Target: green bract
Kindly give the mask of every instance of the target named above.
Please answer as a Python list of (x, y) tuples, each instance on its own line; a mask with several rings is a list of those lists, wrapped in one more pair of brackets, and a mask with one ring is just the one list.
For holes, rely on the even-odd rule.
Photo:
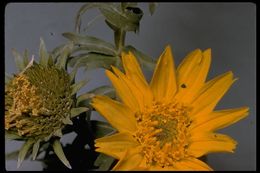
[(6, 79), (5, 88), (5, 128), (7, 136), (12, 139), (18, 139), (26, 141), (20, 151), (18, 158), (18, 168), (24, 159), (27, 153), (32, 150), (33, 159), (35, 159), (41, 144), (51, 141), (54, 151), (60, 159), (67, 167), (71, 167), (63, 152), (59, 139), (62, 135), (62, 129), (68, 124), (72, 124), (71, 118), (76, 116), (88, 110), (86, 107), (76, 107), (77, 100), (75, 93), (87, 82), (83, 81), (75, 84), (74, 81), (75, 72), (69, 75), (66, 69), (66, 60), (69, 52), (68, 48), (60, 53), (60, 57), (63, 57), (63, 61), (54, 62), (53, 55), (48, 53), (45, 49), (44, 42), (41, 40), (39, 55), (40, 57), (40, 63), (36, 63), (33, 59), (30, 63), (26, 53), (23, 57), (14, 51), (17, 65), (19, 68), (20, 72), (10, 77), (9, 75)]

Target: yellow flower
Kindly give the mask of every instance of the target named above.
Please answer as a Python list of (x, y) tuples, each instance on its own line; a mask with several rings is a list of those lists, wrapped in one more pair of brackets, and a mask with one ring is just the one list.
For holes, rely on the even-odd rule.
[(114, 73), (106, 70), (106, 73), (116, 90), (122, 102), (115, 101), (105, 96), (96, 96), (93, 100), (92, 104), (94, 108), (108, 120), (118, 131), (116, 134), (97, 139), (95, 140), (96, 151), (101, 152), (114, 157), (119, 160), (112, 170), (212, 170), (207, 164), (198, 159), (200, 157), (209, 153), (216, 152), (233, 152), (237, 143), (229, 136), (214, 132), (217, 130), (230, 125), (247, 116), (249, 108), (245, 107), (216, 111), (213, 109), (235, 80), (231, 71), (224, 73), (209, 81), (205, 82), (211, 61), (211, 49), (203, 51), (196, 49), (187, 56), (175, 71), (174, 63), (171, 50), (168, 45), (158, 61), (150, 84), (147, 83), (139, 65), (136, 59), (132, 53), (122, 53), (122, 60), (125, 74), (120, 71), (116, 68), (112, 67)]

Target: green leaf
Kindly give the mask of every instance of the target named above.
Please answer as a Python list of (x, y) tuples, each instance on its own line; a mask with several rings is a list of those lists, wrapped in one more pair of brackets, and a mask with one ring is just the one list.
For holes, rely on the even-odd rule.
[(89, 109), (85, 107), (78, 107), (76, 108), (72, 108), (71, 111), (71, 116), (70, 117), (72, 118), (77, 116), (84, 112), (88, 111)]
[(95, 120), (91, 120), (91, 125), (93, 133), (94, 131), (94, 136), (97, 138), (103, 137), (105, 136), (113, 133), (117, 131), (109, 124), (110, 123)]
[(41, 140), (37, 140), (37, 141), (38, 142), (34, 143), (32, 153), (32, 159), (35, 160), (37, 156), (37, 154), (39, 150)]
[(73, 48), (73, 44), (69, 44), (65, 45), (61, 51), (60, 56), (57, 57), (57, 64), (60, 68), (65, 69), (66, 69), (67, 62)]
[(72, 89), (71, 96), (77, 93), (77, 91), (78, 91), (85, 85), (87, 85), (85, 84), (89, 81), (87, 80), (83, 80), (78, 83), (73, 84), (71, 87)]
[(75, 44), (80, 46), (80, 47), (75, 49), (73, 52), (74, 53), (78, 51), (84, 50), (93, 52), (100, 53), (106, 55), (116, 55), (116, 51), (114, 45), (101, 39), (91, 36), (87, 36), (85, 35), (83, 36), (79, 34), (73, 33), (67, 32), (69, 33), (63, 33), (62, 35), (71, 41)]
[(63, 123), (66, 124), (73, 125), (73, 123), (70, 118), (70, 116), (68, 116), (63, 119), (62, 120)]
[(39, 58), (39, 64), (44, 65), (42, 66), (46, 66), (48, 65), (48, 61), (49, 55), (46, 49), (45, 44), (42, 38), (40, 38), (40, 42), (39, 55), (40, 60)]
[(149, 11), (151, 15), (153, 15), (155, 11), (157, 4), (158, 3), (152, 2), (150, 3), (149, 4)]
[(5, 156), (5, 160), (16, 160), (19, 154), (20, 150), (16, 150), (18, 151), (14, 151), (6, 154)]
[(63, 44), (59, 46), (57, 46), (57, 47), (53, 49), (51, 53), (53, 57), (53, 61), (56, 62), (58, 57), (61, 55), (65, 47), (67, 47), (68, 43), (67, 44)]
[(102, 153), (97, 157), (97, 158), (94, 163), (94, 166), (98, 166), (100, 168), (97, 170), (102, 171), (108, 171), (111, 166), (115, 160), (114, 158), (109, 156)]
[(116, 6), (115, 5), (112, 5), (108, 6), (99, 8), (101, 12), (105, 17), (108, 22), (114, 26), (125, 31), (137, 31), (139, 28), (139, 23), (143, 15), (143, 13), (141, 9), (137, 7), (126, 7), (126, 10), (122, 11)]
[(26, 141), (22, 147), (19, 152), (17, 166), (17, 168), (19, 168), (25, 157), (27, 153), (31, 147), (33, 145), (34, 141), (33, 139), (30, 139)]
[(153, 70), (156, 64), (156, 61), (147, 55), (146, 55), (132, 46), (130, 45), (127, 46), (123, 49), (126, 51), (131, 51), (136, 57), (144, 68), (146, 68), (150, 70)]
[(77, 101), (76, 105), (79, 106), (85, 106), (89, 107), (90, 106), (89, 103), (92, 98), (96, 95), (105, 95), (111, 98), (115, 98), (115, 92), (114, 88), (110, 87), (112, 86), (103, 85), (105, 86), (101, 86), (94, 89), (88, 92), (77, 97)]
[(12, 53), (14, 57), (15, 63), (19, 71), (19, 72), (23, 70), (25, 67), (22, 57), (16, 50), (17, 49), (12, 49)]
[(23, 58), (24, 66), (27, 66), (29, 63), (29, 54), (27, 49), (26, 48), (23, 54)]
[(56, 139), (57, 140), (54, 140), (53, 144), (53, 148), (55, 153), (65, 166), (66, 166), (70, 169), (72, 169), (72, 168), (63, 151), (60, 141)]
[(70, 74), (70, 83), (73, 84), (75, 80), (76, 72), (77, 74), (78, 67), (74, 67), (71, 73)]
[(111, 56), (104, 55), (95, 53), (88, 53), (86, 54), (82, 54), (75, 57), (69, 61), (69, 65), (72, 66), (73, 64), (77, 66), (75, 67), (84, 67), (86, 71), (87, 70), (90, 70), (98, 68), (110, 69), (111, 67), (111, 65), (115, 65), (116, 61), (119, 57)]
[(5, 73), (5, 84), (8, 84), (12, 79), (14, 77), (6, 72)]
[(9, 139), (10, 140), (15, 140), (22, 139), (26, 139), (23, 137), (18, 135), (13, 132), (7, 131), (5, 131), (5, 138)]
[(79, 33), (80, 33), (81, 21), (81, 17), (86, 11), (90, 9), (95, 8), (106, 6), (108, 5), (105, 3), (87, 3), (81, 7), (77, 13), (76, 17), (75, 28), (76, 32)]

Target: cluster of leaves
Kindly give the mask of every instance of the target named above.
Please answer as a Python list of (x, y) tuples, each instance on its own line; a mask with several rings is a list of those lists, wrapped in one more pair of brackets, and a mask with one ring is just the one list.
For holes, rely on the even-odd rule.
[[(71, 32), (63, 33), (63, 36), (68, 39), (68, 42), (57, 47), (47, 55), (44, 43), (41, 41), (39, 53), (39, 57), (52, 56), (53, 61), (65, 69), (72, 68), (73, 81), (79, 68), (84, 68), (86, 71), (99, 68), (110, 69), (112, 65), (121, 68), (121, 60), (120, 56), (122, 51), (131, 51), (137, 58), (142, 66), (147, 69), (153, 69), (155, 65), (155, 61), (150, 57), (137, 49), (131, 45), (125, 45), (125, 36), (127, 32), (138, 32), (141, 19), (143, 15), (143, 11), (139, 8), (137, 3), (121, 2), (123, 3), (89, 3), (82, 6), (79, 10), (76, 16), (75, 28), (75, 32)], [(62, 153), (58, 156), (66, 166), (67, 158), (74, 170), (109, 170), (117, 160), (109, 156), (95, 152), (94, 139), (115, 133), (115, 129), (108, 123), (91, 119), (91, 114), (94, 110), (90, 104), (91, 99), (96, 95), (106, 95), (112, 98), (116, 99), (116, 95), (114, 90), (111, 86), (103, 85), (76, 97), (75, 94), (76, 107), (87, 107), (88, 111), (84, 112), (77, 110), (71, 114), (80, 115), (72, 119), (73, 124), (65, 127), (62, 131), (62, 135), (75, 132), (77, 135), (73, 142), (62, 147), (64, 152), (54, 151), (56, 153)], [(82, 17), (89, 9), (98, 9), (101, 14), (105, 19), (106, 25), (114, 31), (114, 44), (106, 41), (100, 38), (81, 33)], [(39, 154), (44, 153), (44, 157), (36, 159), (46, 164), (45, 170), (58, 170), (67, 169), (64, 165), (60, 165), (57, 156), (53, 153), (49, 143), (45, 143), (39, 150)], [(29, 63), (28, 54), (27, 49), (22, 56), (17, 51), (13, 51), (14, 57), (19, 69), (23, 69)], [(148, 3), (151, 16), (155, 12), (156, 3)], [(12, 159), (18, 155), (20, 151), (16, 151), (6, 155), (6, 159)], [(75, 90), (77, 90), (87, 83), (82, 81)], [(59, 143), (54, 143), (59, 151), (61, 147)], [(29, 158), (31, 155), (24, 153), (23, 158)], [(10, 76), (6, 75), (6, 81), (10, 80)], [(42, 62), (44, 59), (40, 59)]]

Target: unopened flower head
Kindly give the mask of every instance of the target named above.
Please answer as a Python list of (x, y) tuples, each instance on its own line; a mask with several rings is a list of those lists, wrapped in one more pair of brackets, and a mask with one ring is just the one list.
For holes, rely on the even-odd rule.
[[(11, 76), (5, 83), (5, 128), (7, 137), (11, 139), (17, 139), (24, 140), (25, 142), (19, 153), (18, 160), (18, 168), (26, 156), (24, 155), (33, 147), (32, 154), (34, 159), (36, 158), (42, 142), (49, 142), (52, 137), (55, 139), (51, 141), (54, 151), (62, 162), (70, 169), (70, 165), (63, 152), (59, 139), (62, 135), (62, 131), (67, 124), (73, 125), (72, 118), (88, 110), (86, 107), (78, 107), (76, 94), (79, 89), (85, 85), (86, 81), (84, 80), (78, 83), (74, 81), (76, 70), (75, 68), (69, 75), (65, 67), (66, 61), (70, 47), (68, 46), (60, 50), (59, 54), (54, 55), (46, 51), (43, 40), (41, 40), (40, 49), (40, 59), (39, 63), (35, 62), (33, 58), (29, 63), (28, 61), (28, 57), (24, 56), (23, 58), (15, 52), (17, 65), (21, 71), (13, 76)], [(54, 61), (53, 56), (59, 57), (62, 59)]]

